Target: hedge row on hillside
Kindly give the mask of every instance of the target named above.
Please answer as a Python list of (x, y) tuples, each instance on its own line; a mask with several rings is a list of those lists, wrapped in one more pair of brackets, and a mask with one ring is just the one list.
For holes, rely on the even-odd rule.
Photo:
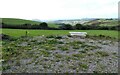
[(19, 29), (40, 29), (53, 30), (120, 30), (120, 25), (116, 26), (105, 26), (91, 25), (87, 25), (77, 24), (74, 26), (73, 26), (69, 24), (63, 24), (61, 25), (57, 28), (48, 27), (48, 24), (44, 22), (38, 25), (37, 24), (35, 25), (28, 24), (18, 25), (13, 25), (3, 24), (5, 23), (0, 24), (0, 28), (6, 28)]
[(120, 30), (120, 25), (116, 26), (106, 26), (92, 25), (87, 25), (77, 24), (74, 26), (69, 25), (71, 24), (63, 24), (65, 25), (61, 25), (59, 28), (59, 29), (68, 30)]

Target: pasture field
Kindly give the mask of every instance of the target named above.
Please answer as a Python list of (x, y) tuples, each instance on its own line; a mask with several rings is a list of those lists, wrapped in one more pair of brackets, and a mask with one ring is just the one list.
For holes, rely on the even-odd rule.
[[(2, 18), (2, 22), (6, 24), (12, 25), (16, 25), (29, 24), (33, 25), (36, 24), (40, 24), (41, 22), (29, 20), (22, 19), (10, 18)], [(48, 23), (48, 26), (51, 27), (58, 28), (60, 26), (53, 23)]]
[[(69, 35), (69, 32), (73, 31), (78, 32), (87, 32), (89, 36), (90, 35), (92, 36), (96, 35), (99, 36), (97, 35), (102, 35), (109, 36), (113, 38), (118, 38), (118, 31), (106, 30), (27, 30), (28, 31), (28, 36), (33, 36), (46, 35)], [(0, 29), (0, 32), (2, 30), (2, 33), (5, 34), (6, 34), (16, 37), (24, 36), (26, 31), (26, 30), (20, 29)]]
[(29, 24), (40, 24), (40, 22), (28, 20), (21, 19), (9, 18), (2, 18), (2, 22), (6, 24), (13, 25), (19, 25), (28, 23)]

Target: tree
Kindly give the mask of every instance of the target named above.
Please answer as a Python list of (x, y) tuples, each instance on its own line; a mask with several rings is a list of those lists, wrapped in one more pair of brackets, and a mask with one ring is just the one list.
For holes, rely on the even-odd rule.
[(73, 28), (70, 24), (66, 24), (61, 26), (60, 25), (60, 29), (68, 30), (72, 30)]
[(48, 24), (45, 22), (41, 23), (40, 22), (39, 28), (42, 29), (48, 29)]
[(83, 28), (82, 24), (76, 24), (75, 27), (75, 29), (82, 29)]
[(27, 24), (23, 24), (23, 28), (28, 29), (29, 29), (31, 28), (31, 24), (25, 23)]

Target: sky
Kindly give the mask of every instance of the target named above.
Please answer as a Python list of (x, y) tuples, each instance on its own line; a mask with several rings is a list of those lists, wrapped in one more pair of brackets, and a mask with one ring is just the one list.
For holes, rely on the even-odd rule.
[(68, 19), (73, 19), (90, 18), (117, 18), (118, 16), (118, 4), (119, 0), (0, 0), (0, 17), (3, 18), (15, 18), (28, 19), (32, 19), (47, 20), (51, 20)]

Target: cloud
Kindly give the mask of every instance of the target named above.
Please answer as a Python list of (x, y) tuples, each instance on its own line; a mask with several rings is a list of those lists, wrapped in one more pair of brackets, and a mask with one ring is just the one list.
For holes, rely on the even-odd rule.
[(34, 19), (44, 19), (42, 20), (47, 19), (61, 19), (78, 18), (95, 17), (117, 17), (118, 15), (117, 16), (118, 10), (118, 0), (103, 0), (105, 1), (97, 0), (1, 0), (0, 5), (1, 12), (0, 13), (0, 17), (10, 17), (17, 18)]

